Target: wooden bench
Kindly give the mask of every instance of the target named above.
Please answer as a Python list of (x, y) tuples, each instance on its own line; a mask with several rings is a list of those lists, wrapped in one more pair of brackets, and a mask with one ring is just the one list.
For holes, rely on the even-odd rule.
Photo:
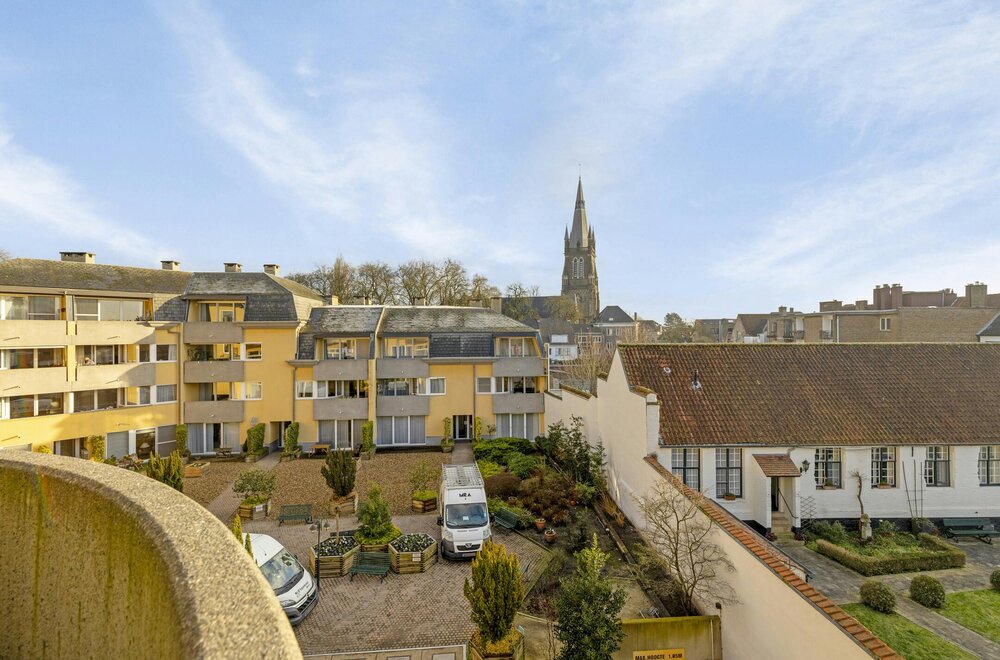
[(296, 520), (300, 520), (308, 524), (313, 523), (312, 512), (312, 504), (291, 504), (289, 505), (281, 505), (278, 517), (278, 521), (279, 527), (284, 521)]
[(325, 454), (329, 454), (331, 449), (331, 445), (329, 444), (317, 443), (312, 446), (311, 453), (314, 456), (318, 455), (318, 453), (322, 450)]
[(499, 525), (510, 530), (515, 530), (519, 523), (519, 516), (514, 512), (502, 506), (495, 514), (494, 520)]
[(1000, 536), (1000, 532), (996, 531), (991, 521), (987, 518), (944, 518), (943, 523), (944, 529), (946, 536), (950, 538), (971, 537), (987, 543), (992, 543), (992, 538)]
[(352, 565), (349, 569), (350, 581), (352, 581), (355, 574), (379, 575), (383, 582), (390, 569), (390, 558), (388, 552), (360, 552), (356, 557)]

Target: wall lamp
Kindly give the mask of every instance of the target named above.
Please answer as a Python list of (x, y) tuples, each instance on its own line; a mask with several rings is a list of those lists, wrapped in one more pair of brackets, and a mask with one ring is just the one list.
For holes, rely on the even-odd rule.
[(809, 471), (810, 463), (808, 459), (804, 459), (801, 464), (800, 470), (800, 474), (803, 474)]

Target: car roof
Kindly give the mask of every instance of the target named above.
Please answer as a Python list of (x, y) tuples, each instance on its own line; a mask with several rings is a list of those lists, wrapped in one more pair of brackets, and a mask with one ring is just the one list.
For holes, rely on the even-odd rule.
[(261, 534), (250, 533), (253, 556), (258, 566), (261, 566), (283, 550), (284, 548), (280, 543), (273, 538), (267, 535)]

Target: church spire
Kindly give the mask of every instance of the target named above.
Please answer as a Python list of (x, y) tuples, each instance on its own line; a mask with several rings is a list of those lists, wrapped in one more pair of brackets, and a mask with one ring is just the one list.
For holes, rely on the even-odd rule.
[(578, 181), (578, 187), (572, 227), (570, 235), (570, 243), (571, 247), (584, 247), (588, 246), (591, 234), (589, 230), (586, 213), (584, 196), (582, 186), (582, 176)]

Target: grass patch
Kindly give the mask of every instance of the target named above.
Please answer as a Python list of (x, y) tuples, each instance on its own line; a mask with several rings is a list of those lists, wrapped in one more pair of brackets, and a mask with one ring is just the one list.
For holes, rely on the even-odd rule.
[(881, 614), (861, 604), (843, 605), (844, 610), (857, 619), (865, 626), (907, 660), (938, 660), (942, 658), (953, 660), (976, 660), (976, 657), (926, 629), (898, 614)]
[(953, 621), (1000, 644), (1000, 592), (990, 589), (949, 594), (946, 598), (946, 605), (938, 612)]
[(893, 534), (880, 537), (869, 543), (862, 543), (851, 536), (830, 540), (819, 538), (807, 544), (809, 548), (836, 561), (865, 576), (870, 576), (915, 571), (937, 570), (964, 566), (966, 558), (965, 553), (940, 538), (921, 533), (915, 536), (908, 534)]

